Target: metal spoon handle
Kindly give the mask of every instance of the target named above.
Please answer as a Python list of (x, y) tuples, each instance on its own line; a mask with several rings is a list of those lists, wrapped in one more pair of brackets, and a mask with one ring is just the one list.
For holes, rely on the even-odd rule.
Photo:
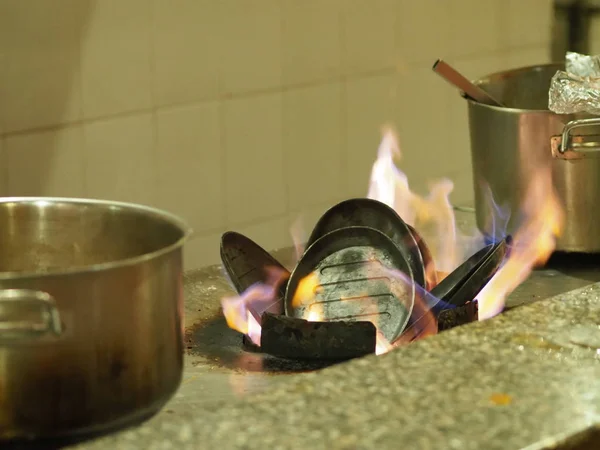
[(461, 90), (469, 97), (477, 102), (493, 106), (503, 106), (503, 105), (482, 89), (474, 84), (457, 71), (445, 61), (438, 59), (434, 64), (432, 69), (449, 83)]

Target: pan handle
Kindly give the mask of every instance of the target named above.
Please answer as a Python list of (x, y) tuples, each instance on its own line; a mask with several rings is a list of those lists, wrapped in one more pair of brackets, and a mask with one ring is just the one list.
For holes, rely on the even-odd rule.
[(600, 126), (600, 118), (595, 117), (593, 118), (581, 119), (568, 122), (563, 129), (562, 136), (551, 136), (551, 148), (553, 157), (561, 159), (573, 160), (574, 159), (581, 159), (593, 157), (600, 157), (600, 135), (572, 135), (572, 131), (577, 128), (581, 128), (595, 126)]
[[(52, 296), (48, 293), (36, 290), (20, 289), (6, 289), (0, 291), (0, 338), (8, 338), (37, 337), (49, 333), (59, 336), (62, 332), (62, 327), (59, 313), (54, 300)], [(41, 321), (34, 321), (29, 318), (25, 319), (14, 319), (14, 312), (26, 307), (29, 311), (39, 311), (41, 317)]]

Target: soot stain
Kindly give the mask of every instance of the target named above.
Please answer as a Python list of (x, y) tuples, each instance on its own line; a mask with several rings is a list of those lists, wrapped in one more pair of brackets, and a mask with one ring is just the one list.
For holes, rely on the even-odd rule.
[(186, 345), (189, 356), (204, 357), (213, 366), (228, 368), (235, 371), (250, 372), (257, 372), (269, 374), (291, 374), (318, 370), (336, 364), (331, 361), (312, 361), (283, 359), (262, 353), (258, 350), (248, 351), (244, 350), (241, 334), (229, 328), (221, 312), (210, 318), (205, 319), (186, 330)]

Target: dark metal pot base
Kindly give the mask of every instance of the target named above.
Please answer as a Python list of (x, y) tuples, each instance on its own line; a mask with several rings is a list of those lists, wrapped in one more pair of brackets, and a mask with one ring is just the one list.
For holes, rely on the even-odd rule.
[(70, 433), (66, 433), (54, 436), (43, 436), (26, 438), (24, 437), (5, 440), (0, 440), (0, 448), (8, 450), (22, 450), (57, 449), (78, 444), (101, 437), (106, 435), (138, 426), (147, 421), (160, 412), (170, 399), (162, 401), (158, 404), (120, 420), (112, 422), (109, 426), (101, 427), (96, 426), (86, 430), (82, 430)]

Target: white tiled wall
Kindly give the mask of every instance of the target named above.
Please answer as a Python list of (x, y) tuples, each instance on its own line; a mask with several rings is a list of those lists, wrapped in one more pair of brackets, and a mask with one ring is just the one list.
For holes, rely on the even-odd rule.
[(228, 228), (245, 233), (267, 248), (290, 244), (289, 226), (301, 214), (307, 234), (318, 216), (337, 200), (366, 194), (368, 174), (379, 142), (381, 126), (390, 122), (398, 128), (404, 155), (401, 164), (415, 190), (424, 191), (429, 180), (448, 175), (455, 180), (454, 203), (469, 203), (472, 195), (466, 106), (456, 92), (429, 70), (436, 57), (444, 57), (472, 78), (497, 70), (549, 60), (551, 0), (63, 0), (43, 1), (0, 0), (0, 195), (88, 196), (145, 203), (171, 211), (187, 219), (196, 232), (185, 251), (188, 268), (218, 261), (219, 235)]

